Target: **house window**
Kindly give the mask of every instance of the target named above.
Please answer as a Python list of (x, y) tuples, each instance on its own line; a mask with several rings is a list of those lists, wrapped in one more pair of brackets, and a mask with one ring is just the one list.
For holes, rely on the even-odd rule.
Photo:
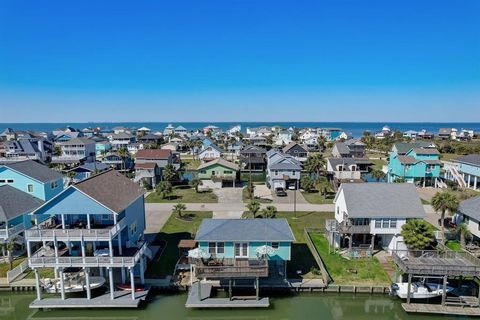
[(274, 172), (275, 175), (278, 175), (278, 171), (276, 169)]
[(230, 170), (224, 170), (224, 173), (227, 174), (232, 174), (232, 171)]
[(54, 189), (58, 187), (58, 182), (56, 181), (52, 181), (50, 187), (51, 185), (51, 189)]
[(375, 228), (381, 228), (382, 226), (382, 220), (380, 219), (376, 219), (375, 222)]
[(397, 220), (395, 219), (384, 218), (382, 219), (376, 219), (375, 222), (375, 228), (392, 229), (397, 227)]
[(200, 173), (202, 174), (206, 174), (206, 170), (201, 170)]
[(389, 228), (389, 219), (382, 219), (382, 227), (385, 228)]
[(217, 242), (217, 246), (216, 251), (217, 254), (223, 254), (224, 252), (224, 242)]
[(6, 183), (6, 180), (4, 179), (0, 179), (0, 183)]
[(209, 253), (211, 254), (215, 254), (216, 252), (216, 243), (214, 242), (210, 242), (208, 243), (209, 249)]
[(133, 235), (137, 232), (137, 225), (136, 221), (134, 222), (130, 225), (130, 234)]
[(33, 184), (28, 184), (27, 186), (27, 190), (29, 193), (33, 193), (34, 192), (34, 188)]
[(12, 179), (8, 179), (7, 178), (6, 183), (10, 184), (14, 183), (14, 180)]
[(272, 242), (271, 245), (273, 249), (278, 249), (279, 247), (279, 242)]
[(390, 219), (390, 228), (396, 228), (397, 226), (397, 220), (395, 219)]

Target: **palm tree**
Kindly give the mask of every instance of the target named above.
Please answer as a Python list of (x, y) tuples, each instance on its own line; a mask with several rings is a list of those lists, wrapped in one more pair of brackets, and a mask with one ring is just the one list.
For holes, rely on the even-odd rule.
[(433, 208), (437, 213), (440, 212), (441, 218), (441, 222), (442, 242), (445, 238), (444, 224), (445, 214), (448, 212), (451, 216), (457, 211), (459, 204), (457, 197), (453, 194), (449, 192), (437, 192), (432, 199), (431, 203)]
[(250, 181), (246, 187), (245, 187), (247, 191), (248, 199), (254, 199), (254, 191), (255, 187), (251, 181)]
[(261, 206), (259, 201), (255, 200), (250, 200), (250, 201), (247, 206), (248, 210), (252, 213), (254, 219), (256, 216), (256, 215), (260, 209)]
[(404, 239), (405, 244), (409, 249), (416, 250), (423, 250), (431, 246), (434, 242), (435, 238), (434, 233), (431, 226), (423, 220), (419, 219), (413, 219), (407, 221), (402, 227), (401, 235)]
[(380, 180), (385, 178), (385, 174), (382, 170), (374, 169), (371, 174), (373, 178), (375, 178), (379, 183), (379, 179)]
[(165, 166), (165, 167), (163, 170), (162, 176), (164, 180), (171, 182), (172, 181), (176, 179), (177, 173), (173, 165), (169, 164)]
[(311, 174), (311, 173), (315, 173), (316, 177), (317, 180), (320, 176), (321, 171), (325, 168), (326, 161), (325, 160), (322, 154), (318, 153), (316, 153), (309, 156), (308, 157), (306, 161), (304, 166), (306, 171)]
[(69, 177), (68, 185), (74, 184), (73, 183), (73, 179), (75, 178), (76, 174), (77, 173), (73, 171), (69, 171), (67, 174), (68, 179)]
[(197, 158), (203, 145), (203, 142), (199, 139), (197, 139), (196, 141), (195, 139), (194, 146), (197, 150)]
[(325, 150), (326, 146), (325, 147), (326, 142), (326, 138), (323, 136), (318, 136), (317, 141), (318, 147), (320, 152), (323, 152), (321, 151)]
[(164, 199), (169, 195), (172, 193), (172, 186), (170, 182), (166, 181), (162, 181), (157, 185), (156, 190), (157, 194), (159, 194), (162, 199)]
[(174, 214), (178, 216), (179, 218), (183, 218), (183, 214), (186, 209), (186, 205), (182, 203), (177, 203), (172, 209), (172, 214)]
[(0, 242), (0, 246), (3, 252), (7, 254), (7, 259), (9, 263), (9, 270), (12, 270), (13, 268), (13, 252), (15, 248), (16, 241), (16, 237), (13, 237), (8, 240), (8, 241), (1, 243)]
[(460, 237), (460, 243), (462, 248), (465, 248), (467, 238), (470, 239), (472, 238), (472, 234), (468, 227), (466, 223), (462, 223), (457, 226), (457, 233)]
[(200, 180), (201, 179), (195, 178), (190, 181), (190, 184), (195, 190), (197, 194), (199, 191), (199, 186), (202, 185), (202, 181)]
[(128, 150), (126, 148), (122, 148), (118, 150), (118, 154), (120, 157), (122, 161), (121, 165), (121, 169), (125, 172), (125, 162), (127, 158), (129, 155)]
[(277, 210), (275, 206), (270, 205), (268, 206), (262, 210), (262, 214), (264, 218), (275, 218), (276, 214), (277, 214)]
[(308, 176), (302, 176), (300, 180), (300, 183), (304, 191), (308, 193), (312, 191), (314, 189), (315, 185), (314, 181)]

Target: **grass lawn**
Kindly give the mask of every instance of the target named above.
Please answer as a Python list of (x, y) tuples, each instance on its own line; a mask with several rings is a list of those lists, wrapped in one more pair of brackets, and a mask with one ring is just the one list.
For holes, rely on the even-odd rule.
[(373, 169), (380, 170), (382, 170), (383, 166), (386, 165), (387, 165), (387, 161), (378, 159), (370, 159), (370, 161), (374, 164)]
[(334, 193), (328, 192), (326, 196), (322, 195), (318, 190), (314, 190), (311, 192), (302, 192), (302, 194), (307, 202), (313, 204), (329, 204), (333, 203), (333, 198), (334, 200), (335, 194)]
[(463, 249), (462, 249), (459, 241), (455, 240), (447, 240), (445, 244), (448, 248), (454, 251), (463, 251)]
[(446, 161), (450, 161), (459, 157), (460, 157), (460, 155), (451, 153), (443, 153), (440, 155), (440, 159)]
[[(375, 257), (371, 258), (365, 258), (348, 260), (336, 253), (335, 254), (329, 253), (329, 245), (327, 240), (322, 233), (311, 233), (311, 237), (324, 263), (326, 268), (333, 280), (337, 284), (352, 284), (375, 285), (386, 285), (390, 284), (390, 279), (379, 262)], [(357, 272), (352, 272), (353, 269)]]
[(430, 203), (430, 202), (422, 198), (421, 199), (421, 203), (424, 205), (429, 205)]
[(176, 203), (180, 202), (185, 203), (214, 203), (218, 202), (217, 196), (211, 191), (201, 191), (197, 193), (194, 188), (187, 186), (178, 186), (173, 188), (173, 194), (166, 198), (161, 198), (160, 195), (153, 191), (146, 199), (146, 203)]
[(157, 240), (167, 242), (166, 247), (160, 257), (156, 260), (151, 261), (148, 267), (146, 277), (163, 278), (168, 275), (172, 275), (174, 270), (175, 265), (179, 258), (179, 252), (177, 246), (181, 239), (193, 239), (201, 222), (203, 219), (212, 217), (212, 212), (185, 212), (185, 215), (190, 215), (192, 218), (191, 222), (178, 219), (173, 214), (168, 220), (157, 236)]
[(190, 169), (190, 170), (195, 169), (199, 168), (198, 167), (201, 163), (201, 161), (197, 159), (186, 159), (182, 158), (183, 167), (186, 169)]
[[(251, 178), (252, 182), (261, 182), (265, 183), (266, 179), (266, 175), (265, 172), (257, 173), (252, 172)], [(250, 181), (250, 173), (248, 172), (241, 172), (240, 178), (241, 180), (246, 182)]]
[[(0, 263), (0, 278), (6, 278), (8, 270), (9, 272), (10, 270), (10, 266), (8, 262), (6, 263)], [(13, 268), (14, 268), (25, 260), (25, 257), (21, 257), (16, 259), (13, 261)]]

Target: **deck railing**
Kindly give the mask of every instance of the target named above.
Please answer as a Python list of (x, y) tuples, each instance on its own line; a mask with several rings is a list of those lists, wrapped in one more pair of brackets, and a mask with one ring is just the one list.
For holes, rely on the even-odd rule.
[(24, 261), (11, 270), (7, 272), (7, 282), (10, 283), (14, 281), (17, 278), (29, 268), (28, 261), (26, 258)]
[(268, 261), (264, 259), (224, 259), (222, 263), (224, 265), (216, 265), (212, 266), (206, 265), (202, 262), (198, 261), (195, 266), (195, 273), (197, 278), (245, 278), (268, 277)]
[(0, 231), (0, 239), (4, 239), (5, 240), (9, 238), (11, 236), (21, 232), (25, 229), (23, 223), (9, 228), (1, 228)]
[(343, 233), (356, 234), (370, 233), (370, 224), (366, 225), (354, 225), (350, 224), (345, 221), (344, 221), (340, 223), (338, 222), (334, 219), (328, 219), (326, 222), (326, 227), (327, 231)]

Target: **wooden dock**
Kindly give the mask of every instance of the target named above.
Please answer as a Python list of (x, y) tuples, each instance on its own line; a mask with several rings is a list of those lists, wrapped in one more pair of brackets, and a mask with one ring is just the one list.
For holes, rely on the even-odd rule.
[(460, 306), (443, 306), (439, 304), (429, 304), (413, 303), (409, 304), (405, 303), (402, 303), (402, 307), (406, 312), (411, 313), (437, 314), (450, 315), (455, 315), (476, 317), (480, 317), (480, 308), (476, 307)]
[(202, 283), (200, 287), (200, 293), (197, 285), (193, 285), (190, 289), (187, 300), (186, 305), (185, 303), (186, 308), (265, 308), (269, 307), (269, 298), (259, 298), (258, 300), (253, 297), (251, 299), (241, 298), (237, 298), (233, 297), (232, 299), (226, 298), (212, 298), (211, 295), (212, 288), (212, 284), (206, 283)]
[(110, 299), (110, 293), (106, 293), (96, 297), (92, 297), (91, 299), (74, 297), (63, 300), (60, 298), (47, 298), (40, 300), (34, 300), (29, 307), (33, 309), (53, 309), (76, 308), (137, 308), (142, 300), (143, 301), (148, 297), (149, 289), (144, 291), (135, 292), (135, 300), (133, 300), (131, 292), (127, 291), (115, 291), (114, 296), (114, 300)]

